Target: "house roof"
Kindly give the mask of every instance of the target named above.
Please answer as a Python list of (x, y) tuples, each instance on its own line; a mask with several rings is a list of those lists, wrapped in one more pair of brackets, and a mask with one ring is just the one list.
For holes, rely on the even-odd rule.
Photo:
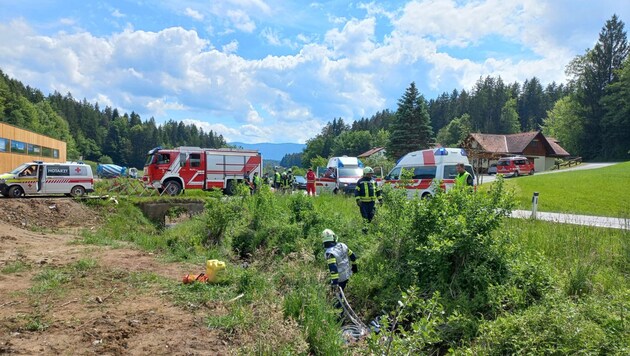
[(547, 138), (539, 131), (532, 131), (530, 132), (504, 135), (500, 134), (491, 134), (471, 133), (469, 137), (473, 139), (479, 144), (482, 151), (500, 154), (521, 154), (531, 142), (533, 140), (540, 135), (541, 140), (548, 149), (549, 155), (560, 156), (569, 156), (569, 153), (560, 146), (557, 140), (553, 139)]
[(377, 148), (373, 148), (363, 153), (358, 156), (359, 158), (368, 157), (369, 157), (379, 152), (384, 150), (384, 147), (375, 147)]
[(503, 153), (509, 153), (507, 144), (506, 135), (485, 134), (477, 133), (471, 133), (470, 136), (481, 146), (483, 150), (490, 152)]
[(559, 145), (559, 141), (555, 138), (547, 137), (547, 139), (549, 143), (555, 154), (555, 155), (560, 156), (570, 156), (570, 154), (563, 148)]
[(524, 151), (529, 144), (540, 132), (536, 131), (531, 131), (533, 132), (528, 132), (515, 134), (505, 135), (507, 143), (508, 148), (508, 152), (515, 153), (519, 153)]

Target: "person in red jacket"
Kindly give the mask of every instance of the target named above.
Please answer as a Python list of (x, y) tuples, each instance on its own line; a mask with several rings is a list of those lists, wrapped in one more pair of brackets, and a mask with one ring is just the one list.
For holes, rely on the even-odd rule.
[(307, 194), (310, 195), (315, 196), (316, 186), (316, 176), (312, 169), (313, 168), (309, 168), (307, 174), (306, 173), (307, 186), (306, 184), (307, 190)]

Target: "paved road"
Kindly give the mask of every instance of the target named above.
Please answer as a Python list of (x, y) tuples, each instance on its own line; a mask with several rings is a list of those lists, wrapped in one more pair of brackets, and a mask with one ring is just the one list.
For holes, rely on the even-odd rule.
[[(617, 229), (630, 230), (630, 219), (582, 215), (542, 212), (538, 212), (536, 218), (539, 220), (556, 222), (560, 223), (580, 225), (599, 227), (612, 228)], [(516, 218), (531, 218), (532, 212), (525, 210), (513, 210), (511, 217)]]
[[(542, 172), (536, 173), (536, 175), (549, 174), (579, 170), (585, 170), (602, 168), (610, 166), (617, 163), (584, 163), (577, 166), (559, 170), (553, 170)], [(490, 183), (496, 180), (496, 175), (482, 175), (482, 184)], [(521, 179), (522, 177), (516, 178)], [(510, 179), (512, 178), (507, 178)]]

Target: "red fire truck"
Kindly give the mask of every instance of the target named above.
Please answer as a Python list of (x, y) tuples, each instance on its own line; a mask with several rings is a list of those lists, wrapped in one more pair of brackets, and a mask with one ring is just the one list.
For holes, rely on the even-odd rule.
[(215, 188), (222, 189), (228, 195), (234, 194), (237, 184), (244, 180), (245, 175), (249, 172), (249, 178), (253, 179), (254, 173), (262, 174), (262, 157), (258, 151), (233, 149), (209, 149), (194, 147), (180, 147), (172, 149), (163, 149), (160, 147), (149, 150), (145, 164), (143, 180), (147, 187), (152, 187), (172, 195), (180, 194), (184, 189), (198, 189), (209, 190)]

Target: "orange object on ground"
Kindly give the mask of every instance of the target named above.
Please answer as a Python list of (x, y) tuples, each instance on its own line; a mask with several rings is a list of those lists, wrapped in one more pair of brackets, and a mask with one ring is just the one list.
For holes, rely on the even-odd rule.
[(184, 276), (183, 281), (184, 284), (190, 284), (196, 281), (204, 283), (207, 282), (208, 278), (205, 274), (201, 273), (202, 274), (188, 274)]

